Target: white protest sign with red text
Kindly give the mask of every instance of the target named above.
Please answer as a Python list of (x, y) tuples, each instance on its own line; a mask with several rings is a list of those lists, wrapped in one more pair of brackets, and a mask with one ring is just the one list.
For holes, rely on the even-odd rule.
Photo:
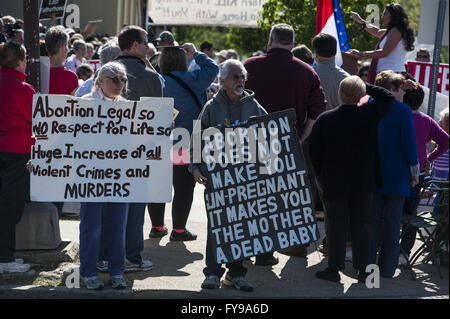
[(101, 64), (100, 60), (88, 60), (87, 63), (89, 63), (92, 67), (94, 71), (94, 74), (99, 68), (100, 70)]
[[(430, 87), (431, 79), (431, 75), (432, 63), (428, 62), (408, 61), (408, 72), (415, 77), (416, 81), (422, 85), (428, 88)], [(437, 87), (437, 91), (448, 96), (449, 94), (449, 64), (440, 64), (439, 69)]]

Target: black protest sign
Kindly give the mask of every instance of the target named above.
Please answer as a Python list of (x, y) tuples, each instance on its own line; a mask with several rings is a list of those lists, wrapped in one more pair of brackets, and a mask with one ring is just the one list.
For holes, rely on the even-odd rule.
[(316, 222), (305, 161), (296, 133), (295, 122), (295, 111), (291, 109), (255, 118), (237, 127), (207, 129), (202, 132), (202, 173), (208, 180), (204, 196), (208, 219), (208, 230), (210, 238), (213, 243), (216, 259), (219, 264), (226, 263), (318, 240), (319, 234)]
[(51, 19), (53, 15), (56, 18), (60, 18), (64, 17), (67, 0), (42, 0), (42, 1), (39, 13), (39, 20), (42, 20)]

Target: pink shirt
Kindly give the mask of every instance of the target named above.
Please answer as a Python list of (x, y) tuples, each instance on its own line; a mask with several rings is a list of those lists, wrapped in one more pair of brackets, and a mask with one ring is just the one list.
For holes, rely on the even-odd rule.
[[(426, 167), (426, 161), (432, 162), (444, 153), (449, 147), (449, 137), (447, 133), (429, 116), (423, 113), (419, 112), (417, 113), (413, 112), (414, 120), (414, 124), (416, 136), (416, 140), (418, 151), (418, 155), (420, 166), (420, 170), (424, 171)], [(427, 154), (427, 144), (432, 140), (436, 142), (437, 146), (430, 154)]]

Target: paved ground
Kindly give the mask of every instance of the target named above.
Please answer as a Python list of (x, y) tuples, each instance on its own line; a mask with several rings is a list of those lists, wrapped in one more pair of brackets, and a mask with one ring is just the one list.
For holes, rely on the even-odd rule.
[[(441, 268), (444, 278), (440, 279), (437, 270), (434, 266), (420, 264), (416, 266), (417, 280), (413, 280), (409, 271), (398, 270), (393, 279), (381, 279), (379, 288), (369, 289), (363, 284), (358, 284), (351, 264), (347, 262), (347, 268), (341, 275), (341, 283), (332, 283), (319, 280), (314, 277), (315, 271), (324, 269), (327, 263), (322, 254), (317, 251), (314, 244), (310, 246), (307, 258), (291, 257), (276, 253), (281, 262), (275, 266), (256, 266), (250, 261), (245, 261), (244, 265), (248, 268), (247, 278), (255, 287), (254, 292), (248, 293), (225, 287), (214, 290), (204, 290), (200, 287), (203, 280), (204, 254), (206, 239), (206, 216), (203, 202), (202, 187), (197, 186), (192, 211), (187, 227), (198, 235), (198, 240), (190, 242), (170, 242), (168, 236), (161, 239), (146, 239), (143, 255), (154, 263), (154, 269), (147, 272), (125, 274), (129, 288), (119, 292), (107, 287), (102, 291), (94, 292), (83, 289), (69, 289), (64, 286), (52, 287), (36, 284), (36, 280), (18, 284), (11, 281), (4, 281), (5, 275), (0, 275), (0, 297), (7, 298), (25, 297), (42, 298), (111, 298), (179, 298), (183, 299), (216, 298), (331, 298), (443, 298), (448, 299), (449, 291), (449, 283), (448, 268)], [(60, 221), (61, 238), (78, 241), (78, 221)], [(171, 205), (166, 206), (166, 223), (171, 231), (171, 218), (170, 213)], [(150, 219), (146, 215), (145, 233), (147, 237), (151, 227)], [(108, 275), (101, 275), (101, 279), (108, 282)], [(319, 222), (322, 237), (323, 235), (323, 223)]]

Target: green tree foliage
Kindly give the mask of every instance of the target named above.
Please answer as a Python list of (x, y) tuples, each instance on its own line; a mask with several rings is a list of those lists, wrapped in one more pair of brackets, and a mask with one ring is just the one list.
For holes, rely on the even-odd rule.
[[(264, 6), (261, 27), (265, 30), (269, 30), (272, 25), (278, 23), (287, 23), (293, 26), (296, 31), (296, 39), (297, 43), (311, 46), (311, 40), (315, 34), (316, 8), (317, 0), (306, 0), (302, 1), (296, 0), (269, 0)], [(373, 50), (377, 44), (377, 39), (369, 35), (365, 31), (359, 32), (360, 27), (350, 19), (350, 11), (354, 11), (360, 14), (362, 18), (368, 17), (371, 12), (366, 12), (367, 5), (374, 4), (378, 6), (380, 10), (380, 20), (383, 13), (384, 7), (393, 0), (339, 0), (348, 37), (351, 39), (349, 47), (361, 50)], [(421, 4), (422, 0), (398, 0), (398, 3), (404, 8), (415, 28), (417, 36), (420, 17)], [(449, 47), (445, 45), (442, 49), (441, 58), (441, 63), (449, 63)]]
[(398, 3), (404, 8), (408, 15), (410, 22), (413, 23), (417, 36), (420, 18), (421, 2), (421, 0), (398, 0)]
[(226, 49), (227, 36), (229, 28), (223, 27), (213, 27), (191, 26), (179, 26), (171, 28), (175, 38), (180, 45), (186, 42), (189, 42), (194, 44), (199, 51), (200, 47), (200, 44), (205, 41), (211, 42), (216, 50)]
[[(251, 56), (252, 52), (259, 50), (265, 51), (271, 26), (278, 23), (286, 23), (292, 25), (296, 31), (296, 42), (311, 47), (311, 41), (315, 34), (317, 0), (269, 0), (264, 6), (260, 28), (211, 27), (193, 26), (180, 26), (169, 28), (174, 34), (176, 39), (179, 43), (190, 42), (194, 43), (198, 49), (202, 41), (208, 41), (212, 43), (216, 51), (224, 49), (235, 49), (244, 57)], [(379, 7), (380, 20), (385, 6), (393, 0), (339, 0), (345, 25), (350, 42), (350, 47), (360, 50), (373, 50), (378, 40), (364, 31), (360, 31), (360, 26), (350, 19), (350, 11), (355, 11), (365, 20), (372, 12), (366, 11), (367, 5), (374, 4)], [(398, 0), (398, 3), (404, 7), (415, 28), (417, 35), (420, 16), (421, 0)], [(449, 59), (449, 46), (442, 48), (441, 62), (448, 63)], [(156, 34), (163, 31), (158, 29)]]
[(448, 65), (449, 61), (449, 46), (444, 46), (442, 47), (441, 56), (441, 63), (447, 63)]
[[(311, 48), (311, 41), (316, 33), (316, 12), (317, 0), (306, 0), (302, 1), (294, 0), (269, 0), (264, 6), (262, 17), (261, 26), (263, 30), (270, 30), (271, 26), (277, 23), (286, 23), (292, 25), (296, 33), (296, 42), (299, 44), (304, 44)], [(344, 22), (350, 42), (350, 47), (360, 50), (373, 50), (377, 43), (377, 39), (369, 35), (364, 31), (360, 32), (360, 26), (350, 19), (350, 11), (357, 12), (364, 19), (369, 16), (371, 12), (366, 12), (366, 8), (370, 3), (379, 6), (380, 20), (385, 6), (391, 2), (391, 0), (339, 0)]]
[(227, 36), (227, 47), (236, 49), (240, 54), (246, 57), (251, 56), (252, 53), (259, 50), (265, 52), (270, 30), (265, 30), (258, 28), (231, 28)]
[[(255, 51), (260, 50), (265, 51), (269, 33), (269, 31), (260, 28), (214, 27), (192, 26), (174, 26), (167, 29), (173, 33), (178, 43), (182, 44), (186, 42), (192, 42), (199, 49), (201, 42), (208, 41), (212, 43), (216, 52), (224, 49), (235, 49), (243, 58), (250, 56)], [(154, 31), (156, 38), (159, 33), (163, 31), (163, 27), (157, 27)]]

